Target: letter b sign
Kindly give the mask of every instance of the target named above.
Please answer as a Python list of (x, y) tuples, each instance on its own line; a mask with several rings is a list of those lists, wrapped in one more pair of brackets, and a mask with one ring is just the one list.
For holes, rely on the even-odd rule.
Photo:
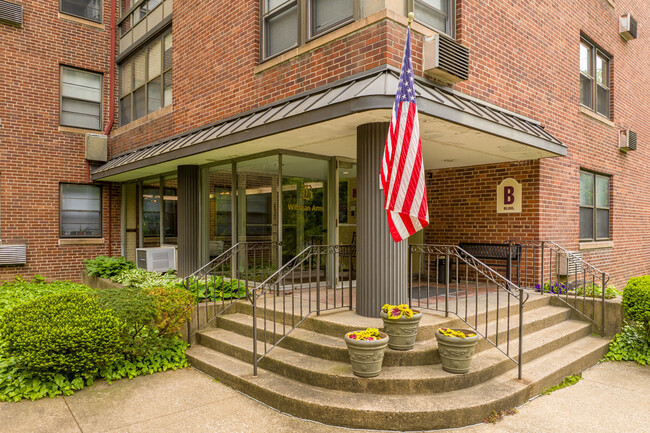
[(497, 213), (520, 213), (522, 208), (522, 189), (521, 184), (512, 178), (507, 178), (500, 183), (497, 188)]

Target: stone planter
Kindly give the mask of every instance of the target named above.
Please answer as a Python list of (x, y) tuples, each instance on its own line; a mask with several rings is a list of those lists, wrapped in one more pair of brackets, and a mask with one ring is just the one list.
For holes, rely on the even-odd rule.
[(376, 376), (380, 373), (385, 352), (388, 342), (388, 336), (384, 333), (380, 333), (381, 340), (365, 341), (367, 340), (354, 340), (344, 336), (347, 346), (353, 372), (356, 376), (367, 378)]
[(439, 353), (443, 370), (448, 372), (460, 374), (467, 373), (470, 368), (472, 357), (479, 339), (479, 335), (474, 331), (466, 329), (453, 329), (456, 331), (461, 331), (466, 334), (474, 333), (475, 335), (471, 337), (462, 338), (445, 336), (437, 330), (435, 334), (438, 344)]
[(398, 319), (389, 319), (388, 314), (382, 311), (380, 314), (383, 321), (386, 334), (388, 334), (389, 338), (388, 346), (392, 349), (404, 351), (412, 349), (414, 346), (419, 325), (419, 323), (422, 317), (422, 313), (414, 310), (412, 318), (407, 318), (403, 316)]

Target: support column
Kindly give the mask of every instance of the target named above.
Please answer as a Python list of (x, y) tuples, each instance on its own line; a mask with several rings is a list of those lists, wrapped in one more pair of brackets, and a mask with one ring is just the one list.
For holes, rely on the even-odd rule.
[(380, 309), (385, 303), (394, 304), (407, 303), (407, 266), (408, 244), (406, 240), (396, 244), (390, 235), (384, 205), (383, 191), (379, 189), (380, 181), (380, 170), (389, 122), (363, 124), (357, 128), (357, 187), (358, 191), (357, 214), (357, 272), (356, 305), (357, 313), (366, 317), (379, 317)]
[(199, 224), (200, 206), (200, 175), (199, 166), (195, 165), (178, 166), (178, 276), (183, 277), (190, 275), (200, 267), (200, 228)]

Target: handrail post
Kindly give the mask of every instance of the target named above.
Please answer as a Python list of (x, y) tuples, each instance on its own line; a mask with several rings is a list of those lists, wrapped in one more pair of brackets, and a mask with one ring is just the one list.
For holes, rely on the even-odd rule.
[(602, 272), (602, 283), (601, 306), (601, 336), (604, 337), (605, 335), (605, 302), (606, 294), (605, 296), (606, 286), (605, 288), (606, 280), (606, 276), (605, 272)]
[(445, 269), (445, 280), (446, 284), (445, 299), (445, 317), (449, 317), (449, 302), (450, 280), (450, 257), (449, 250), (450, 249), (446, 248)]
[[(187, 343), (191, 345), (191, 317), (187, 319)], [(190, 284), (189, 277), (185, 277), (185, 287), (188, 291), (189, 293), (190, 289)]]
[[(320, 272), (319, 274), (320, 268), (320, 250), (317, 246), (316, 248), (317, 252), (317, 267), (318, 265), (317, 273), (317, 279), (316, 296), (316, 300), (317, 316), (320, 316), (321, 311), (320, 294)], [(310, 278), (310, 283), (311, 281), (311, 276)], [(308, 289), (311, 290), (311, 287)]]
[(412, 283), (413, 277), (412, 258), (413, 251), (409, 247), (407, 261), (407, 265), (409, 270), (408, 283), (408, 303), (410, 309), (412, 306)]
[(257, 376), (257, 360), (258, 362), (257, 355), (257, 317), (256, 298), (253, 294), (253, 303), (252, 307), (253, 311), (253, 366), (254, 370), (253, 372), (254, 376)]
[(518, 332), (519, 336), (518, 343), (519, 348), (518, 355), (518, 379), (521, 380), (522, 378), (522, 373), (523, 351), (523, 320), (524, 298), (524, 292), (522, 288), (519, 288), (519, 327)]
[(541, 243), (541, 259), (540, 280), (540, 291), (543, 295), (544, 291), (544, 265), (545, 259), (544, 257), (545, 243), (543, 240)]

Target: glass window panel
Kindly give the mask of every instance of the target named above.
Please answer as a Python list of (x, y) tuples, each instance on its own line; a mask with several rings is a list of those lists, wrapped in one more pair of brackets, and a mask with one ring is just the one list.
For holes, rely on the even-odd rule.
[(609, 210), (603, 209), (596, 209), (596, 236), (598, 239), (609, 238)]
[(133, 94), (133, 120), (136, 120), (142, 117), (146, 114), (145, 87), (144, 86), (137, 90)]
[(164, 179), (163, 200), (163, 205), (164, 209), (163, 216), (163, 228), (164, 242), (167, 244), (177, 244), (178, 218), (177, 203), (178, 198), (177, 193), (178, 188), (176, 175)]
[(148, 79), (150, 80), (155, 77), (161, 74), (161, 68), (162, 54), (161, 47), (162, 41), (158, 40), (151, 44), (148, 49)]
[(277, 7), (284, 4), (288, 3), (292, 0), (288, 1), (286, 0), (265, 0), (265, 12), (267, 12), (271, 11)]
[(132, 90), (132, 83), (133, 77), (131, 63), (130, 61), (120, 65), (120, 95), (122, 96), (131, 92)]
[(314, 17), (314, 28), (312, 29), (313, 33), (317, 33), (328, 28), (353, 17), (354, 5), (354, 0), (312, 0), (312, 6)]
[(131, 95), (128, 95), (120, 100), (120, 124), (123, 125), (130, 123), (131, 119)]
[(593, 206), (594, 194), (594, 175), (590, 173), (586, 172), (580, 172), (580, 206)]
[(593, 239), (594, 234), (593, 229), (593, 208), (580, 208), (579, 235), (580, 239)]
[(101, 22), (102, 16), (102, 0), (61, 0), (61, 11), (66, 13), (97, 22)]
[(101, 129), (99, 119), (96, 117), (87, 115), (74, 114), (63, 112), (61, 114), (61, 125), (85, 129), (97, 130)]
[(233, 231), (232, 219), (233, 215), (233, 196), (232, 191), (233, 177), (231, 163), (225, 165), (209, 167), (209, 218), (210, 222), (209, 237), (208, 241), (209, 245), (209, 254), (210, 258), (214, 258), (232, 246), (235, 234)]
[(172, 56), (173, 52), (172, 37), (172, 33), (169, 33), (164, 36), (164, 53), (163, 66), (163, 70), (166, 70), (172, 67)]
[(91, 129), (100, 129), (100, 104), (63, 98), (62, 100), (61, 121), (62, 125)]
[(160, 212), (161, 206), (160, 187), (160, 183), (159, 179), (151, 179), (143, 182), (142, 189), (142, 211), (143, 219), (142, 230), (145, 247), (156, 247), (160, 246), (160, 237), (161, 217)]
[(596, 57), (596, 81), (605, 87), (609, 87), (608, 82), (608, 60), (598, 54)]
[(144, 2), (133, 14), (134, 20), (134, 24), (137, 23), (147, 16), (147, 2)]
[(451, 33), (447, 15), (418, 1), (414, 2), (414, 13), (417, 20), (433, 28), (446, 33)]
[(266, 34), (267, 56), (271, 56), (287, 49), (297, 44), (298, 39), (297, 20), (297, 6), (293, 6), (285, 11), (266, 20)]
[(172, 69), (164, 74), (163, 78), (164, 106), (169, 106), (172, 102)]
[(609, 207), (610, 188), (609, 187), (610, 178), (603, 176), (595, 176), (596, 186), (596, 207), (607, 208)]
[(101, 93), (102, 75), (64, 67), (61, 70), (61, 76), (62, 85), (61, 94), (65, 97), (71, 97), (90, 101), (101, 102)]
[(162, 97), (161, 92), (162, 92), (161, 85), (161, 76), (148, 83), (147, 100), (148, 114), (161, 108)]
[(429, 6), (437, 9), (442, 12), (447, 13), (448, 11), (448, 1), (450, 0), (419, 0), (423, 3), (424, 3)]
[(60, 232), (61, 236), (81, 237), (84, 236), (101, 236), (101, 188), (93, 185), (79, 185), (65, 184), (61, 186), (61, 228)]
[(147, 8), (148, 8), (148, 11), (153, 11), (156, 7), (162, 3), (162, 0), (149, 0)]
[(586, 45), (583, 41), (580, 44), (580, 72), (588, 76), (592, 76), (591, 57), (591, 46)]
[(593, 107), (592, 102), (592, 79), (589, 78), (581, 74), (580, 77), (580, 90), (581, 104), (591, 108)]
[(609, 117), (609, 90), (600, 86), (601, 85), (596, 85), (596, 111), (606, 117)]
[(134, 62), (134, 88), (137, 88), (146, 83), (146, 50), (143, 50), (135, 55)]

